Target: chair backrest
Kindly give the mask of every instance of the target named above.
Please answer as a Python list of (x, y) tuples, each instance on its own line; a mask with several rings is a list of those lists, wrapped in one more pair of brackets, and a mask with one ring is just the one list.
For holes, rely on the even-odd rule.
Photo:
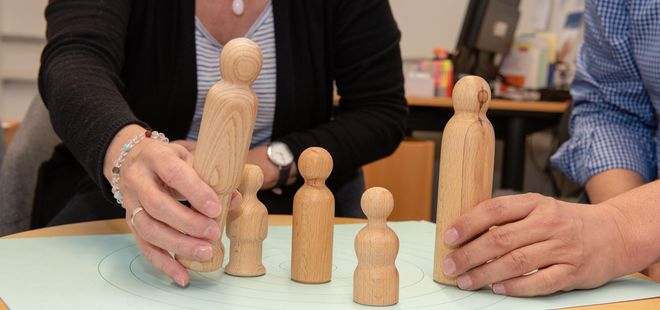
[(48, 111), (38, 94), (31, 103), (22, 122), (6, 152), (0, 167), (0, 236), (29, 229), (34, 198), (34, 193), (38, 175), (38, 170), (42, 163), (51, 157), (54, 149), (61, 141), (55, 133), (51, 124)]
[(4, 128), (0, 128), (0, 162), (1, 164), (3, 159), (6, 151), (5, 135), (5, 131)]
[(434, 178), (435, 169), (434, 158), (435, 142), (428, 140), (411, 140), (404, 140), (392, 155), (364, 166), (365, 184), (367, 188), (378, 186), (386, 188), (392, 193), (395, 201), (394, 209), (388, 219), (392, 221), (411, 220), (425, 220), (430, 221), (433, 206)]

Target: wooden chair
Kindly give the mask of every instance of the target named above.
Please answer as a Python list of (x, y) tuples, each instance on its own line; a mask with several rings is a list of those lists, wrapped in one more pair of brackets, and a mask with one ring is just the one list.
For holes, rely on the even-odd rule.
[(363, 167), (365, 178), (365, 184), (367, 188), (378, 186), (386, 188), (394, 195), (394, 210), (388, 219), (393, 221), (410, 220), (431, 220), (434, 176), (435, 169), (434, 164), (434, 156), (435, 142), (427, 140), (406, 139), (392, 155), (367, 165)]
[(4, 132), (4, 142), (7, 147), (11, 142), (15, 134), (20, 126), (20, 122), (18, 121), (2, 121), (1, 124), (2, 128)]

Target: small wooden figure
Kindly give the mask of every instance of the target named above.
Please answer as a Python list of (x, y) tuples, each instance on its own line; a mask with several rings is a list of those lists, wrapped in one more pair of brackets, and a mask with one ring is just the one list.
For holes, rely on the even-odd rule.
[[(220, 57), (221, 80), (209, 89), (205, 103), (193, 166), (202, 179), (214, 189), (218, 195), (222, 212), (216, 219), (220, 227), (220, 232), (224, 231), (226, 218), (229, 208), (232, 195), (239, 185), (252, 137), (258, 105), (258, 99), (251, 86), (261, 70), (263, 59), (261, 50), (257, 44), (246, 38), (238, 38), (232, 40), (225, 45)], [(220, 240), (212, 242), (214, 255), (210, 261), (200, 262), (176, 255), (177, 260), (189, 269), (202, 272), (214, 271), (221, 268), (224, 256), (224, 247)]]
[(361, 202), (362, 209), (368, 219), (367, 225), (359, 231), (355, 239), (355, 247), (358, 263), (354, 273), (353, 292), (353, 298), (356, 303), (372, 306), (388, 306), (398, 303), (399, 295), (399, 273), (395, 263), (399, 248), (399, 240), (397, 235), (387, 224), (386, 219), (392, 212), (394, 203), (392, 195), (386, 188), (374, 187), (369, 189), (362, 195)]
[(331, 281), (335, 201), (332, 192), (326, 187), (325, 182), (332, 170), (333, 164), (332, 157), (325, 149), (318, 147), (310, 147), (301, 154), (298, 163), (298, 169), (306, 183), (298, 190), (294, 197), (293, 206), (292, 241), (291, 277), (294, 281), (311, 284), (325, 283)]
[(236, 276), (251, 277), (264, 275), (266, 271), (262, 263), (262, 244), (267, 235), (268, 225), (268, 212), (265, 206), (257, 199), (257, 193), (263, 182), (263, 174), (260, 167), (252, 164), (246, 164), (244, 170), (242, 180), (238, 188), (239, 191), (242, 195), (242, 202), (239, 208), (233, 208), (229, 210), (227, 222), (227, 236), (230, 240), (230, 251), (229, 262), (224, 271), (225, 273)]
[(442, 263), (445, 256), (453, 250), (444, 243), (444, 232), (459, 216), (479, 203), (490, 198), (492, 193), (494, 154), (495, 141), (493, 128), (486, 116), (491, 94), (489, 85), (481, 77), (469, 76), (461, 79), (455, 86), (453, 93), (454, 116), (448, 122), (443, 133), (440, 158), (436, 229), (435, 253), (434, 258), (434, 281), (450, 285), (456, 285), (455, 279), (444, 276), (442, 268)]

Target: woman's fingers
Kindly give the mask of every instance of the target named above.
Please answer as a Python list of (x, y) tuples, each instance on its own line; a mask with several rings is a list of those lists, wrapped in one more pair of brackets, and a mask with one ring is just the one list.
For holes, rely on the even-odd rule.
[[(213, 250), (208, 240), (217, 240), (221, 234), (219, 227), (211, 217), (219, 215), (221, 211), (216, 193), (199, 177), (192, 167), (193, 157), (185, 147), (177, 144), (168, 144), (147, 140), (137, 146), (126, 160), (121, 170), (120, 183), (121, 191), (124, 197), (123, 201), (126, 208), (126, 219), (146, 260), (173, 279), (178, 285), (185, 286), (189, 283), (189, 276), (185, 268), (172, 257), (169, 252), (197, 261), (206, 261), (212, 258)], [(177, 192), (189, 200), (197, 212), (180, 204), (170, 193)]]
[(192, 140), (174, 140), (176, 141), (171, 141), (172, 144), (177, 144), (183, 146), (188, 152), (192, 153), (195, 151), (196, 147), (196, 141)]
[[(125, 191), (127, 199), (144, 208), (155, 219), (170, 226), (175, 229), (191, 236), (208, 240), (217, 240), (221, 234), (220, 229), (216, 222), (210, 218), (186, 207), (172, 197), (168, 187), (158, 186), (157, 177), (154, 172), (144, 165), (140, 166), (135, 165), (129, 170), (125, 171), (123, 178), (123, 185), (127, 185)], [(182, 165), (180, 160), (174, 159)]]
[(212, 258), (213, 252), (210, 242), (187, 236), (158, 221), (154, 220), (147, 212), (140, 212), (135, 214), (130, 221), (138, 235), (147, 242), (159, 248), (173, 252), (178, 255), (191, 259), (199, 261), (206, 261)]
[(525, 195), (508, 196), (498, 197), (481, 203), (458, 218), (444, 233), (444, 241), (449, 245), (460, 245), (472, 239), (487, 230), (492, 226), (505, 224), (511, 222), (524, 218), (532, 212), (537, 205), (549, 199), (537, 194), (523, 194)]
[(141, 251), (144, 258), (160, 271), (164, 273), (176, 283), (180, 286), (183, 287), (187, 286), (189, 282), (189, 275), (185, 268), (180, 264), (166, 251), (152, 245), (145, 241), (137, 235), (135, 235), (136, 242)]
[(213, 189), (202, 180), (192, 167), (172, 152), (155, 150), (149, 149), (144, 151), (145, 160), (147, 164), (166, 185), (172, 188), (185, 197), (196, 210), (209, 217), (217, 217), (220, 213), (220, 208), (217, 196)]
[(531, 296), (546, 295), (561, 291), (573, 290), (573, 276), (577, 271), (575, 266), (567, 264), (557, 264), (546, 268), (527, 276), (523, 276), (515, 278), (499, 283), (495, 283), (492, 288), (494, 293), (503, 295), (524, 297)]
[(198, 238), (209, 240), (217, 240), (220, 236), (220, 229), (216, 221), (193, 210), (183, 205), (173, 198), (161, 187), (152, 182), (145, 182), (141, 191), (137, 193), (138, 199), (147, 212), (155, 219), (168, 225), (173, 228), (188, 235)]
[[(484, 264), (461, 275), (457, 279), (457, 284), (461, 289), (470, 290), (475, 290), (491, 284), (522, 276), (535, 270), (555, 264), (561, 263), (565, 261), (562, 245), (562, 242), (555, 240), (550, 240), (544, 242), (531, 244), (531, 245), (514, 250), (486, 264)], [(552, 252), (552, 255), (547, 254)]]

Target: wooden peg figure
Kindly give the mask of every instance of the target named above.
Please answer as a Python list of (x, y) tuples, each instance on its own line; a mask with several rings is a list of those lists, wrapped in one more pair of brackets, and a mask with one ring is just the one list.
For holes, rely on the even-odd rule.
[(443, 258), (453, 250), (444, 243), (444, 232), (459, 216), (479, 203), (490, 198), (492, 193), (493, 172), (495, 140), (493, 127), (486, 116), (491, 94), (489, 85), (481, 77), (469, 76), (461, 79), (455, 86), (453, 93), (453, 102), (455, 113), (445, 127), (442, 139), (439, 176), (434, 264), (434, 281), (450, 285), (456, 285), (455, 279), (445, 276), (442, 267)]
[(359, 304), (373, 306), (388, 306), (398, 303), (399, 295), (399, 273), (395, 263), (399, 248), (399, 240), (397, 235), (387, 224), (387, 218), (392, 212), (394, 203), (392, 195), (386, 188), (374, 187), (369, 189), (362, 195), (361, 202), (362, 209), (368, 219), (367, 225), (359, 231), (355, 239), (355, 251), (359, 262), (354, 272), (353, 288), (353, 300)]
[(304, 185), (295, 193), (293, 204), (292, 244), (291, 269), (291, 277), (294, 281), (311, 284), (325, 283), (331, 281), (335, 199), (332, 193), (325, 185), (325, 181), (332, 171), (333, 163), (331, 155), (324, 149), (319, 147), (310, 147), (301, 154), (298, 163), (298, 169), (305, 181)]
[[(258, 105), (258, 99), (251, 86), (261, 70), (263, 59), (261, 50), (257, 44), (246, 38), (238, 38), (232, 40), (225, 45), (220, 57), (221, 80), (211, 87), (206, 98), (194, 160), (194, 168), (203, 180), (217, 192), (222, 212), (215, 220), (223, 233), (232, 195), (239, 185), (252, 137)], [(196, 261), (176, 255), (176, 259), (189, 269), (202, 272), (214, 271), (221, 268), (224, 256), (224, 247), (220, 240), (212, 242), (213, 256), (211, 260), (203, 262)]]
[(268, 225), (268, 212), (266, 207), (257, 199), (257, 193), (263, 182), (263, 174), (260, 167), (252, 164), (246, 164), (244, 170), (242, 180), (238, 188), (239, 191), (242, 195), (242, 202), (239, 208), (234, 208), (229, 210), (227, 222), (227, 236), (230, 240), (230, 245), (229, 262), (224, 271), (225, 273), (236, 276), (251, 277), (264, 275), (266, 271), (262, 263), (262, 244), (267, 235)]

